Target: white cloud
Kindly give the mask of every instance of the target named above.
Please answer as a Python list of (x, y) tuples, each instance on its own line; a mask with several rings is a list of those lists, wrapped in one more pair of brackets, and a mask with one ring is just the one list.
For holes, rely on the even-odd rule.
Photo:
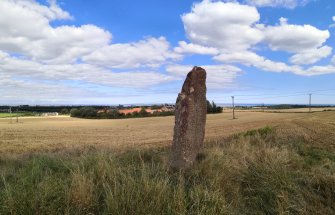
[[(49, 4), (49, 8), (48, 6), (38, 4), (35, 0), (4, 0), (4, 4), (6, 4), (6, 2), (5, 1), (12, 4), (12, 6), (19, 7), (15, 9), (21, 10), (19, 8), (24, 9), (22, 10), (27, 9), (32, 12), (35, 13), (42, 15), (44, 17), (49, 20), (57, 20), (61, 19), (65, 20), (69, 19), (73, 19), (73, 17), (66, 11), (65, 11), (58, 6), (56, 0), (48, 0)], [(26, 10), (25, 13), (27, 12)]]
[[(109, 66), (133, 68), (143, 66), (158, 66), (168, 59), (178, 59), (183, 56), (172, 51), (168, 42), (164, 37), (156, 38), (149, 38), (135, 43), (111, 44), (112, 34), (94, 25), (71, 26), (65, 25), (54, 27), (50, 24), (53, 20), (66, 19), (72, 19), (71, 15), (59, 7), (54, 0), (51, 0), (49, 6), (42, 5), (34, 0), (0, 0), (0, 95), (6, 95), (6, 101), (25, 100), (53, 101), (58, 99), (79, 98), (85, 96), (99, 97), (102, 93), (92, 92), (86, 89), (87, 86), (94, 85), (101, 87), (122, 89), (126, 86), (127, 90), (121, 90), (124, 96), (129, 96), (129, 90), (150, 87), (173, 81), (179, 80), (180, 78), (152, 70), (144, 69), (130, 70), (118, 72), (105, 68)], [(95, 61), (94, 57), (100, 54), (105, 55), (105, 61)], [(83, 58), (91, 63), (83, 62)]]
[(298, 6), (302, 6), (308, 3), (311, 0), (246, 0), (246, 4), (247, 2), (248, 4), (260, 7), (279, 7), (288, 8), (292, 9)]
[(178, 53), (187, 54), (192, 54), (209, 55), (214, 55), (219, 54), (219, 50), (215, 48), (211, 47), (203, 46), (191, 43), (187, 43), (184, 41), (180, 41), (179, 43), (179, 47), (174, 48), (174, 51)]
[(264, 37), (265, 35), (264, 41), (269, 45), (272, 50), (278, 50), (291, 52), (295, 53), (318, 48), (323, 45), (324, 42), (328, 39), (330, 35), (328, 30), (320, 30), (310, 25), (297, 25), (287, 24), (287, 19), (281, 18), (281, 23), (277, 26), (268, 26), (264, 28)]
[(125, 68), (148, 67), (155, 67), (159, 66), (164, 63), (169, 59), (175, 60), (183, 58), (182, 56), (171, 51), (169, 42), (164, 37), (156, 38), (151, 37), (141, 41), (133, 43), (117, 44), (112, 44), (101, 48), (82, 58), (87, 63), (110, 67), (111, 68)]
[(335, 66), (331, 65), (328, 65), (324, 66), (315, 66), (308, 68), (306, 71), (302, 72), (306, 75), (310, 76), (317, 75), (330, 74), (335, 73)]
[(44, 64), (34, 61), (11, 57), (7, 54), (0, 52), (0, 72), (11, 77), (19, 77), (28, 79), (41, 81), (45, 80), (56, 81), (61, 81), (68, 80), (114, 87), (122, 87), (141, 88), (151, 86), (175, 80), (177, 79), (171, 76), (152, 71), (138, 71), (116, 72), (100, 67), (88, 64), (58, 64), (56, 65)]
[[(256, 67), (265, 71), (276, 72), (290, 72), (300, 75), (315, 75), (335, 73), (335, 56), (332, 60), (334, 66), (315, 66), (305, 69), (299, 64), (312, 64), (323, 58), (327, 57), (332, 51), (330, 47), (324, 44), (329, 37), (329, 32), (320, 30), (310, 25), (292, 25), (284, 18), (280, 18), (280, 25), (270, 26), (259, 24), (260, 16), (256, 7), (236, 3), (206, 0), (194, 5), (190, 13), (182, 15), (182, 19), (189, 42), (180, 41), (178, 47), (172, 49), (167, 39), (163, 37), (156, 38), (148, 37), (140, 41), (126, 43), (112, 44), (112, 33), (93, 25), (72, 26), (64, 25), (56, 27), (51, 24), (55, 20), (69, 20), (74, 19), (71, 15), (58, 6), (55, 0), (50, 0), (48, 6), (43, 5), (34, 0), (0, 0), (0, 95), (6, 95), (7, 101), (19, 98), (27, 100), (32, 98), (51, 101), (86, 96), (98, 97), (102, 95), (84, 88), (93, 85), (110, 88), (138, 90), (178, 80), (183, 80), (192, 67), (187, 65), (171, 65), (171, 61), (180, 60), (183, 54), (217, 55), (213, 59), (226, 63), (233, 63)], [(205, 65), (208, 75), (207, 84), (210, 89), (219, 89), (233, 86), (236, 79), (242, 72), (237, 66), (229, 65)], [(250, 51), (261, 42), (268, 44), (271, 49), (286, 51), (294, 54), (289, 61), (298, 65), (289, 65), (285, 63), (273, 61)], [(286, 1), (268, 1), (257, 1), (258, 6), (280, 6)], [(166, 69), (167, 73), (158, 72), (153, 68), (169, 64)], [(129, 69), (115, 72), (114, 68)]]
[(263, 61), (263, 58), (255, 53), (248, 51), (245, 51), (241, 52), (237, 52), (222, 54), (214, 57), (213, 59), (221, 62), (228, 63), (239, 63), (244, 65), (251, 66), (255, 64), (257, 62)]
[(51, 1), (51, 5), (49, 7), (41, 5), (33, 0), (28, 1), (18, 0), (2, 0), (0, 3), (0, 49), (7, 52), (22, 55), (32, 59), (50, 63), (64, 63), (73, 62), (83, 55), (87, 54), (98, 48), (107, 45), (111, 39), (111, 34), (104, 30), (93, 25), (84, 25), (79, 27), (69, 26), (51, 27), (50, 21), (58, 19), (68, 19), (72, 17), (69, 14), (58, 7), (55, 1)]
[[(205, 69), (207, 73), (207, 83), (206, 83), (209, 89), (215, 89), (228, 88), (233, 86), (235, 80), (242, 71), (240, 68), (230, 65), (202, 65), (204, 66), (200, 66)], [(171, 74), (175, 76), (178, 76), (182, 78), (185, 78), (188, 73), (188, 72), (192, 70), (193, 66), (189, 65), (171, 65), (166, 68), (166, 71)]]
[(252, 66), (268, 72), (290, 72), (299, 75), (307, 76), (322, 75), (326, 74), (335, 73), (335, 67), (330, 65), (324, 66), (313, 66), (305, 69), (300, 66), (294, 65), (287, 65), (286, 63), (273, 61), (266, 58), (258, 55), (252, 52), (247, 52), (243, 53), (222, 54), (213, 58), (213, 59), (224, 63), (239, 63), (248, 66)]
[(294, 64), (298, 64), (300, 65), (307, 64), (311, 64), (315, 63), (324, 58), (328, 57), (332, 52), (332, 48), (328, 46), (324, 46), (322, 47), (317, 49), (313, 49), (298, 53), (294, 55), (290, 58), (290, 62)]
[(49, 84), (51, 83), (45, 84), (45, 83), (26, 81), (8, 78), (4, 79), (0, 79), (0, 83), (2, 87), (0, 89), (1, 97), (0, 101), (4, 104), (4, 103), (11, 104), (18, 103), (16, 104), (29, 103), (35, 104), (40, 102), (44, 103), (62, 101), (67, 102), (68, 99), (72, 100), (79, 97), (83, 95), (88, 96), (93, 96), (94, 92), (84, 89), (75, 88), (55, 83)]
[(277, 62), (270, 60), (258, 55), (255, 53), (246, 51), (246, 52), (233, 53), (229, 54), (222, 54), (218, 56), (216, 56), (212, 59), (225, 63), (239, 63), (248, 66), (253, 66), (261, 69), (265, 71), (274, 72), (296, 72), (299, 68), (294, 66), (289, 66), (286, 64), (281, 62)]
[[(227, 3), (207, 0), (194, 5), (191, 12), (183, 15), (182, 18), (187, 36), (192, 43), (188, 44), (185, 42), (174, 50), (179, 52), (210, 53), (210, 51), (201, 49), (202, 46), (218, 48), (220, 54), (213, 59), (226, 63), (238, 63), (259, 68), (266, 71), (277, 72), (292, 72), (296, 74), (303, 75), (318, 74), (310, 70), (305, 70), (300, 67), (295, 65), (291, 66), (283, 62), (277, 62), (258, 55), (251, 50), (259, 43), (262, 42), (267, 45), (274, 51), (284, 51), (295, 54), (290, 58), (290, 62), (296, 64), (312, 64), (330, 55), (332, 50), (331, 47), (323, 45), (330, 36), (329, 30), (322, 30), (310, 25), (298, 25), (288, 24), (288, 19), (281, 17), (279, 25), (271, 26), (266, 26), (259, 23), (260, 15), (255, 7), (229, 2)], [(278, 6), (290, 3), (295, 6), (298, 1), (254, 1), (254, 4), (266, 6)], [(214, 50), (211, 54), (217, 54)]]
[(232, 51), (245, 50), (261, 41), (263, 37), (262, 32), (254, 25), (259, 21), (260, 16), (256, 8), (251, 6), (243, 5), (236, 3), (213, 2), (206, 0), (202, 2), (194, 5), (191, 12), (183, 15), (182, 19), (187, 36), (191, 41), (192, 43), (205, 46), (215, 47), (224, 51)]
[(164, 37), (156, 38), (148, 38), (138, 42), (118, 44), (111, 44), (112, 34), (105, 30), (94, 25), (71, 26), (65, 25), (54, 27), (49, 23), (53, 20), (72, 18), (68, 12), (64, 11), (52, 0), (49, 6), (42, 5), (33, 0), (28, 1), (20, 0), (1, 0), (0, 5), (0, 50), (17, 55), (22, 55), (27, 58), (48, 64), (63, 64), (74, 63), (82, 59), (86, 62), (102, 66), (116, 68), (134, 68), (142, 66), (158, 66), (169, 59), (181, 59), (182, 56), (170, 50), (170, 44)]

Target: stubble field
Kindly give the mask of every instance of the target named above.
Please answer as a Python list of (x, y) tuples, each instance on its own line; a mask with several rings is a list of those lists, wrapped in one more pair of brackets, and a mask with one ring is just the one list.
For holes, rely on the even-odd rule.
[[(10, 119), (0, 119), (0, 153), (25, 153), (48, 152), (57, 152), (65, 150), (70, 150), (94, 148), (102, 148), (119, 150), (133, 148), (146, 148), (160, 146), (168, 146), (172, 141), (174, 121), (174, 117), (162, 117), (110, 120), (94, 120), (65, 117), (30, 117), (20, 118), (18, 123), (10, 123)], [(236, 112), (237, 119), (232, 120), (232, 115), (228, 112), (207, 116), (206, 135), (206, 141), (208, 142), (227, 137), (233, 134), (252, 129), (257, 129), (266, 126), (280, 126), (285, 128), (284, 124), (288, 126), (293, 126), (300, 123), (308, 125), (309, 121), (322, 124), (322, 120), (331, 121), (326, 125), (331, 126), (334, 121), (334, 112), (310, 113), (280, 113), (244, 112)], [(312, 127), (311, 129), (320, 129)]]
[(176, 214), (181, 215), (196, 214), (253, 214), (335, 214), (335, 111), (329, 111), (310, 113), (288, 113), (246, 112), (236, 112), (238, 119), (232, 121), (230, 113), (208, 115), (207, 119), (205, 147), (191, 169), (177, 172), (170, 169), (168, 163), (173, 131), (174, 117), (113, 120), (90, 120), (65, 117), (35, 118), (21, 118), (19, 124), (9, 124), (8, 119), (0, 119), (0, 214), (146, 214)]

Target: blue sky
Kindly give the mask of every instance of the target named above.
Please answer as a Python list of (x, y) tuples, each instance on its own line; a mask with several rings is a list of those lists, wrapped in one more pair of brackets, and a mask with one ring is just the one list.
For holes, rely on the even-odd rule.
[(335, 59), (334, 54), (335, 12), (335, 2), (324, 0), (275, 0), (203, 1), (157, 0), (129, 1), (101, 0), (97, 1), (81, 0), (72, 1), (66, 0), (1, 0), (0, 8), (0, 104), (120, 104), (143, 103), (174, 103), (187, 72), (195, 65), (204, 67), (207, 71), (208, 99), (221, 103), (229, 103), (233, 94), (237, 103), (295, 103), (303, 104), (308, 102), (308, 93), (313, 93), (313, 104), (335, 104)]

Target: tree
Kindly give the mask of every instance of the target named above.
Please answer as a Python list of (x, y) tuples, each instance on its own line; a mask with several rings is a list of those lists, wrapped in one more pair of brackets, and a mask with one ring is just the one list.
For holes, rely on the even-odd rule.
[(214, 102), (213, 100), (212, 103), (207, 100), (207, 113), (222, 113), (223, 109), (222, 107), (218, 107)]
[(140, 116), (147, 116), (149, 114), (144, 107), (142, 107), (139, 113)]
[(212, 113), (213, 109), (212, 105), (207, 99), (207, 113)]
[(139, 112), (135, 111), (132, 113), (133, 118), (134, 117), (139, 117)]
[(81, 113), (81, 111), (80, 110), (76, 108), (72, 108), (70, 111), (70, 116), (73, 117), (80, 117)]
[(81, 117), (86, 118), (96, 118), (97, 116), (97, 110), (95, 108), (91, 107), (84, 107), (80, 109), (81, 113)]
[(119, 111), (114, 109), (115, 110), (112, 110), (108, 111), (107, 116), (107, 118), (114, 119), (119, 118), (119, 113), (120, 115)]
[(64, 115), (68, 115), (69, 114), (69, 110), (67, 108), (63, 108), (60, 113), (60, 114)]

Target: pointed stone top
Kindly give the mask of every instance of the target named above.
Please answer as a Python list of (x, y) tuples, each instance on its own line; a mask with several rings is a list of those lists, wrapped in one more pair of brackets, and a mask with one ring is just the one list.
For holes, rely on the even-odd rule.
[[(206, 78), (206, 73), (205, 69), (202, 68), (197, 66), (194, 66), (192, 70), (189, 72), (183, 85), (181, 93), (182, 92), (183, 92), (187, 94), (187, 92), (190, 92), (189, 89), (197, 89), (205, 88), (205, 92), (206, 90), (206, 84), (205, 86)], [(194, 91), (192, 90), (191, 90), (192, 92)], [(199, 90), (195, 90), (197, 91)]]
[(206, 73), (205, 69), (201, 68), (203, 67), (194, 66), (193, 68), (189, 73), (189, 74), (193, 72), (194, 73)]

